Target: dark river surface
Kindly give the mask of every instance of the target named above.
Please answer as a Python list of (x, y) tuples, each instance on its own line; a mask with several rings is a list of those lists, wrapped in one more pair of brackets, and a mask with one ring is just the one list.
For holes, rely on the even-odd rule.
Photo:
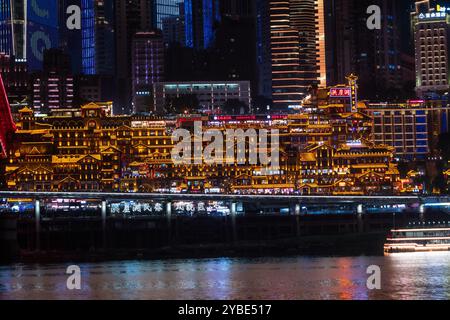
[[(376, 257), (327, 257), (241, 258), (198, 259), (155, 261), (128, 261), (79, 264), (81, 272), (81, 290), (69, 290), (66, 284), (69, 276), (66, 272), (67, 267), (75, 263), (59, 264), (18, 264), (0, 266), (0, 299), (130, 299), (134, 300), (151, 299), (252, 299), (260, 300), (271, 299), (439, 299), (450, 299), (450, 252), (439, 252), (435, 253), (407, 253)], [(366, 269), (372, 265), (379, 266), (381, 271), (381, 289), (369, 290), (366, 283), (369, 276)]]

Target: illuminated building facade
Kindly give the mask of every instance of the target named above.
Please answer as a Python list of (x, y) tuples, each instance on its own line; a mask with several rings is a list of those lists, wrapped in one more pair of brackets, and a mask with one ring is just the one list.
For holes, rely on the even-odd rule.
[[(450, 72), (449, 59), (448, 52), (450, 36), (450, 21), (449, 14), (450, 8), (443, 7), (431, 8), (428, 6), (423, 7), (416, 3), (416, 13), (413, 17), (414, 25), (415, 59), (416, 65), (416, 91), (419, 96), (423, 97), (429, 94), (442, 94), (448, 92), (449, 88)], [(426, 0), (425, 4), (429, 4)]]
[(32, 101), (34, 110), (41, 113), (45, 113), (52, 109), (63, 108), (72, 108), (74, 97), (74, 78), (71, 74), (70, 69), (70, 60), (69, 56), (59, 49), (50, 49), (45, 51), (44, 56), (44, 67), (43, 71), (35, 74), (32, 82), (33, 86)]
[(184, 4), (184, 0), (152, 0), (152, 5), (151, 9), (152, 19), (153, 28), (156, 29), (163, 30), (163, 23), (165, 19), (176, 17), (180, 17), (180, 4)]
[[(145, 116), (105, 116), (103, 107), (90, 103), (79, 110), (55, 110), (50, 117), (37, 118), (29, 108), (20, 109), (20, 120), (17, 124), (18, 128), (5, 170), (6, 183), (10, 190), (97, 191), (201, 193), (270, 194), (391, 194), (397, 192), (398, 171), (392, 163), (393, 147), (379, 146), (364, 138), (370, 136), (370, 118), (364, 115), (363, 104), (357, 113), (343, 112), (345, 106), (337, 104), (311, 106), (309, 114), (260, 116), (252, 115), (224, 116), (195, 116), (158, 118)], [(195, 152), (191, 164), (177, 164), (172, 161), (171, 154), (173, 150), (172, 133), (177, 128), (192, 129), (199, 121), (204, 129), (218, 129), (225, 137), (224, 143), (229, 142), (228, 129), (252, 130), (268, 129), (270, 149), (274, 136), (278, 136), (280, 163), (278, 168), (268, 168), (259, 162), (251, 163), (248, 156), (250, 142), (245, 145), (245, 160), (236, 158), (232, 162), (209, 164), (205, 162), (195, 163)], [(204, 140), (201, 146), (206, 147), (208, 143)], [(233, 139), (237, 149), (239, 141)], [(298, 136), (303, 143), (296, 143)]]
[(0, 4), (0, 51), (14, 57), (20, 61), (27, 61), (29, 70), (39, 70), (42, 66), (44, 49), (49, 49), (58, 45), (58, 4), (57, 0), (40, 1), (34, 0), (14, 0), (10, 1), (2, 1)]
[(0, 53), (0, 73), (4, 79), (4, 83), (5, 87), (10, 103), (20, 103), (28, 98), (28, 82), (29, 80), (27, 64), (26, 62), (17, 61), (12, 57), (3, 53)]
[(175, 16), (167, 16), (162, 19), (162, 27), (164, 42), (169, 45), (177, 44), (181, 46), (184, 46), (186, 42), (185, 21), (184, 7), (184, 3), (178, 4), (179, 8), (179, 15)]
[(430, 150), (429, 141), (429, 132), (427, 115), (428, 111), (423, 108), (412, 108), (407, 105), (371, 104), (369, 107), (374, 119), (374, 138), (376, 143), (387, 145), (394, 147), (396, 156), (410, 160), (419, 159), (423, 159), (428, 155)]
[(131, 57), (133, 36), (139, 31), (152, 29), (151, 12), (151, 0), (131, 0), (127, 1), (119, 0), (114, 0), (115, 20), (115, 44), (116, 48), (115, 59), (116, 64), (115, 66), (116, 88), (120, 88), (117, 92), (115, 102), (115, 114), (130, 114), (132, 111), (132, 96), (131, 92), (132, 88)]
[(164, 44), (161, 32), (150, 31), (152, 32), (139, 32), (134, 36), (132, 46), (132, 73), (133, 113), (143, 113), (153, 111), (153, 100), (152, 96), (153, 90), (153, 86), (155, 83), (163, 81), (164, 73)]
[(97, 74), (110, 75), (114, 74), (114, 4), (112, 0), (99, 1), (93, 0), (81, 0), (82, 20), (82, 72), (86, 75), (93, 75)]
[(440, 134), (448, 132), (450, 109), (444, 101), (434, 100), (436, 101), (412, 100), (407, 103), (401, 104), (374, 103), (368, 105), (369, 113), (374, 117), (374, 139), (375, 143), (394, 147), (396, 156), (407, 160), (424, 159), (429, 155), (433, 155), (433, 151), (438, 150), (438, 140)]
[(202, 82), (168, 82), (156, 83), (154, 86), (154, 100), (155, 110), (159, 112), (163, 111), (171, 98), (176, 98), (188, 95), (194, 95), (198, 99), (199, 107), (206, 111), (212, 111), (220, 109), (228, 100), (238, 100), (244, 103), (249, 107), (251, 106), (251, 91), (250, 82), (246, 81), (242, 81), (230, 82), (226, 81), (220, 82), (215, 82), (206, 81)]
[(11, 56), (15, 56), (19, 59), (23, 60), (27, 60), (26, 33), (26, 16), (24, 0), (16, 0), (12, 1), (2, 1), (0, 4), (0, 51)]
[(184, 0), (184, 11), (183, 9), (185, 24), (185, 46), (188, 47), (198, 49), (206, 49), (210, 47), (214, 39), (214, 24), (221, 20), (220, 11), (219, 0)]
[[(292, 0), (288, 1), (266, 0), (260, 0), (257, 4), (257, 13), (258, 35), (257, 39), (258, 59), (260, 63), (260, 75), (263, 82), (260, 86), (261, 94), (267, 97), (268, 83), (271, 82), (273, 104), (275, 108), (282, 109), (300, 105), (302, 100), (306, 96), (308, 88), (313, 85), (326, 86), (325, 53), (325, 31), (324, 8), (323, 0)], [(269, 65), (271, 77), (269, 81)], [(270, 55), (267, 49), (270, 48)], [(266, 31), (271, 36), (267, 36)]]

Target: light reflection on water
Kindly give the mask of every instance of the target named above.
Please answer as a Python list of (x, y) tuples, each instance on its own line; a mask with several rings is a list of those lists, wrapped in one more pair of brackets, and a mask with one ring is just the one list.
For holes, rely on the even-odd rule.
[[(71, 264), (20, 264), (0, 267), (0, 299), (204, 299), (255, 299), (259, 300), (272, 299), (450, 299), (450, 252), (432, 253), (396, 254), (384, 257), (344, 257), (326, 258), (306, 257), (238, 259), (171, 260), (165, 261), (129, 261), (79, 264), (82, 272), (82, 290), (69, 291), (66, 287), (67, 276), (64, 271)], [(366, 286), (367, 275), (366, 270), (369, 265), (378, 265), (382, 269), (382, 290), (368, 290)]]

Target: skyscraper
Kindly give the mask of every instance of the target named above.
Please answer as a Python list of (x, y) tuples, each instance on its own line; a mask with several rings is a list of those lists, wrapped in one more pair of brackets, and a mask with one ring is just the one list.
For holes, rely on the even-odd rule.
[[(257, 44), (260, 80), (262, 82), (259, 86), (260, 94), (267, 97), (271, 94), (274, 107), (278, 109), (287, 108), (293, 106), (298, 106), (306, 95), (310, 86), (326, 84), (325, 56), (325, 33), (323, 0), (259, 0), (257, 6), (257, 29), (258, 37)], [(267, 90), (271, 81), (271, 93)]]
[(20, 103), (28, 98), (28, 79), (29, 81), (27, 66), (26, 62), (18, 61), (10, 56), (0, 52), (0, 74), (3, 78), (4, 84), (9, 100), (10, 104), (16, 103)]
[(117, 94), (114, 102), (115, 114), (126, 114), (132, 112), (131, 103), (131, 85), (132, 81), (131, 72), (131, 56), (132, 40), (135, 34), (140, 31), (151, 30), (152, 26), (151, 19), (151, 0), (130, 0), (126, 1), (120, 0), (115, 0), (115, 35), (116, 57), (116, 78)]
[(47, 49), (58, 46), (58, 4), (57, 0), (40, 1), (36, 0), (10, 0), (10, 1), (0, 1), (0, 51), (12, 56), (21, 61), (27, 61), (30, 70), (38, 70), (42, 67), (43, 57), (43, 52)]
[(134, 37), (132, 47), (132, 79), (133, 113), (144, 113), (152, 111), (152, 107), (153, 97), (152, 98), (153, 86), (155, 83), (163, 81), (164, 71), (164, 45), (162, 35), (160, 31), (153, 31), (149, 32), (138, 32)]
[(89, 75), (99, 74), (110, 75), (114, 74), (114, 5), (113, 0), (95, 1), (97, 0), (82, 0), (82, 70), (84, 74)]
[(178, 5), (179, 9), (179, 15), (173, 16), (167, 16), (162, 19), (162, 24), (163, 38), (165, 43), (170, 46), (175, 44), (179, 46), (185, 46), (186, 42), (185, 21), (184, 6), (184, 2), (180, 2)]
[(450, 37), (450, 8), (438, 6), (436, 7), (430, 7), (428, 1), (422, 1), (417, 3), (415, 14), (413, 16), (414, 25), (416, 80), (416, 91), (418, 96), (424, 96), (430, 94), (444, 94), (449, 92), (450, 86), (450, 63), (448, 54)]
[[(394, 95), (400, 91), (404, 91), (403, 95), (407, 94), (406, 88), (413, 85), (413, 79), (404, 76), (412, 73), (408, 70), (402, 70), (409, 68), (412, 52), (408, 35), (408, 23), (411, 0), (334, 0), (325, 2), (326, 29), (327, 39), (326, 51), (327, 59), (327, 82), (329, 86), (345, 83), (346, 76), (352, 73), (359, 75), (360, 95), (366, 99), (387, 98), (387, 95)], [(381, 10), (381, 29), (368, 29), (367, 20), (370, 15), (366, 11), (370, 5), (377, 5)], [(405, 35), (402, 39), (401, 34)]]
[(70, 17), (67, 13), (67, 8), (74, 6), (81, 8), (82, 0), (59, 0), (60, 7), (59, 8), (59, 47), (63, 49), (70, 57), (72, 70), (73, 74), (82, 74), (82, 59), (83, 61), (82, 52), (82, 30), (75, 28), (67, 28), (67, 19)]
[(214, 24), (221, 20), (219, 1), (217, 0), (185, 0), (184, 3), (185, 34), (186, 46), (195, 49), (205, 49), (211, 46), (214, 39)]
[(230, 16), (249, 17), (254, 15), (255, 5), (255, 0), (220, 0), (220, 11), (222, 16)]
[(33, 95), (32, 99), (33, 107), (36, 112), (41, 112), (45, 113), (53, 109), (69, 109), (73, 107), (74, 93), (74, 79), (71, 72), (70, 56), (60, 49), (49, 49), (44, 52), (44, 56), (43, 71), (35, 74), (33, 81)]
[(151, 13), (152, 25), (153, 29), (163, 30), (163, 20), (167, 18), (180, 17), (180, 8), (179, 4), (184, 2), (184, 0), (152, 0), (151, 7)]
[(0, 1), (0, 52), (2, 52), (15, 57), (20, 60), (26, 60), (27, 56), (26, 29), (27, 19), (25, 10), (26, 6), (26, 0), (16, 0), (12, 1)]

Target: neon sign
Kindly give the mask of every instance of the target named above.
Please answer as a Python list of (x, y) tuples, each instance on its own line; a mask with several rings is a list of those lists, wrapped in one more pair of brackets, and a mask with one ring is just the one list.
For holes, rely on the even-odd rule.
[(441, 19), (446, 18), (447, 13), (442, 11), (443, 12), (436, 12), (426, 13), (422, 13), (418, 16), (419, 18), (419, 20), (434, 19), (439, 18), (437, 19)]
[(346, 87), (342, 88), (331, 88), (330, 91), (330, 98), (351, 98), (352, 96), (352, 89), (349, 87)]

